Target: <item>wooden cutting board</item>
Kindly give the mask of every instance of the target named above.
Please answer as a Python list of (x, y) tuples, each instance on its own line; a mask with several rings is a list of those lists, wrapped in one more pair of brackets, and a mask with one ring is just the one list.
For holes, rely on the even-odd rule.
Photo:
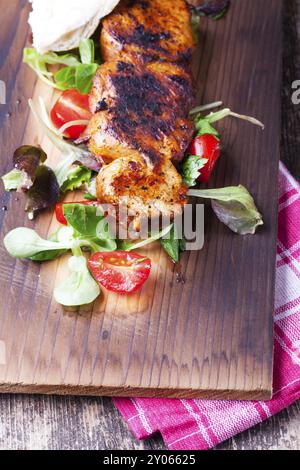
[[(132, 297), (123, 297), (103, 292), (101, 299), (91, 308), (72, 312), (63, 310), (52, 298), (53, 287), (65, 276), (65, 259), (40, 265), (10, 258), (4, 250), (2, 240), (5, 233), (18, 226), (35, 227), (43, 237), (56, 229), (56, 223), (51, 211), (40, 216), (35, 223), (28, 222), (23, 210), (24, 201), (21, 195), (4, 193), (1, 186), (1, 204), (8, 209), (0, 212), (1, 231), (0, 308), (0, 392), (12, 392), (126, 396), (204, 397), (212, 399), (269, 399), (272, 393), (273, 339), (273, 308), (277, 219), (277, 182), (280, 130), (281, 36), (281, 0), (240, 0), (234, 1), (226, 18), (218, 22), (202, 19), (200, 48), (195, 59), (195, 73), (198, 85), (198, 103), (205, 103), (221, 100), (234, 111), (258, 117), (267, 125), (264, 132), (246, 123), (228, 119), (219, 125), (224, 145), (224, 153), (210, 186), (217, 187), (242, 183), (252, 192), (264, 216), (265, 226), (256, 236), (238, 237), (218, 222), (207, 206), (205, 247), (201, 252), (185, 253), (182, 258), (181, 274), (186, 280), (184, 285), (179, 283), (176, 271), (158, 245), (145, 251), (155, 262), (151, 278), (140, 293)], [(27, 98), (43, 96), (49, 105), (53, 98), (50, 90), (38, 81), (32, 71), (22, 64), (22, 52), (30, 34), (27, 26), (28, 2), (0, 0), (1, 16), (0, 45), (1, 79), (7, 84), (7, 105), (0, 105), (1, 175), (11, 170), (13, 150), (23, 143), (40, 144), (48, 153), (51, 164), (60, 158), (29, 113)]]

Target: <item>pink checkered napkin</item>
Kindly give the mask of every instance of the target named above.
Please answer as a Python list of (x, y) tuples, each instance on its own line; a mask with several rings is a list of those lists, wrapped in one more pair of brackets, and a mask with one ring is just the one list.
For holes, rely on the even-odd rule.
[(274, 382), (274, 396), (272, 400), (267, 402), (238, 402), (197, 400), (135, 399), (115, 399), (115, 403), (137, 438), (144, 439), (159, 431), (170, 449), (177, 450), (186, 450), (209, 449), (277, 413), (300, 398), (300, 186), (290, 175), (284, 165), (280, 163), (279, 192), (279, 227), (277, 251), (277, 276), (275, 308), (275, 359)]

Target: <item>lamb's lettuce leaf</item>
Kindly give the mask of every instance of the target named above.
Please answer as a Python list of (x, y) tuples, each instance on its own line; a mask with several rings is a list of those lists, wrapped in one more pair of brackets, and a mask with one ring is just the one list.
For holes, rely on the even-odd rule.
[(4, 239), (4, 246), (10, 255), (15, 258), (23, 259), (32, 258), (44, 252), (51, 252), (59, 250), (69, 250), (73, 248), (74, 244), (73, 238), (62, 241), (56, 241), (46, 240), (39, 236), (34, 230), (24, 227), (20, 227), (9, 232)]
[(96, 300), (101, 293), (99, 285), (93, 278), (88, 268), (86, 258), (83, 256), (74, 256), (69, 259), (68, 265), (70, 272), (70, 276), (59, 285), (54, 291), (54, 297), (57, 302), (64, 306), (72, 307), (86, 305), (90, 304)]
[(193, 197), (197, 197), (212, 200), (212, 207), (219, 220), (229, 227), (234, 232), (241, 235), (254, 234), (259, 226), (263, 225), (263, 219), (256, 206), (253, 198), (247, 189), (244, 186), (240, 185), (235, 187), (228, 187), (219, 189), (201, 190), (190, 190), (188, 194)]

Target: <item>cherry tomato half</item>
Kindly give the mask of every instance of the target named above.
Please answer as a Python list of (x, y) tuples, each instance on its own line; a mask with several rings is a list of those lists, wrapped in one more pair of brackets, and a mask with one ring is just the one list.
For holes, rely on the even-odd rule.
[[(51, 119), (55, 127), (59, 129), (64, 125), (72, 121), (85, 120), (89, 121), (91, 118), (91, 114), (89, 110), (89, 95), (82, 95), (76, 90), (66, 90), (61, 95), (56, 102), (51, 111), (50, 114)], [(64, 136), (74, 140), (80, 137), (80, 136), (87, 127), (84, 125), (77, 125), (69, 127), (64, 133)]]
[(149, 277), (151, 270), (151, 260), (135, 253), (122, 251), (115, 251), (117, 252), (105, 253), (97, 253), (92, 256), (88, 262), (90, 270), (97, 282), (110, 291), (111, 291), (121, 294), (129, 294), (137, 292), (144, 284)]
[(56, 218), (59, 223), (63, 225), (68, 225), (68, 223), (64, 215), (64, 213), (63, 208), (65, 204), (73, 204), (92, 205), (97, 205), (97, 201), (93, 201), (83, 200), (85, 201), (80, 201), (65, 203), (60, 203), (56, 204), (55, 210)]
[(215, 136), (211, 134), (204, 134), (204, 135), (196, 137), (192, 142), (187, 152), (191, 155), (195, 155), (200, 156), (207, 159), (208, 161), (205, 166), (201, 170), (201, 174), (198, 180), (200, 182), (208, 182), (212, 173), (216, 163), (221, 155), (221, 149), (219, 140)]

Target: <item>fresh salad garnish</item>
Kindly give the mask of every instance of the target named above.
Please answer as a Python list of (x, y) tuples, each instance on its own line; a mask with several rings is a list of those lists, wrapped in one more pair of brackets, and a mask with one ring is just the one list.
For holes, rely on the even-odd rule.
[(107, 221), (103, 215), (99, 215), (97, 207), (80, 203), (64, 204), (63, 216), (69, 225), (62, 227), (47, 240), (39, 236), (36, 231), (23, 227), (10, 231), (4, 240), (4, 246), (10, 255), (19, 259), (29, 259), (40, 262), (54, 260), (69, 251), (73, 253), (69, 266), (71, 273), (70, 277), (60, 286), (56, 288), (54, 294), (56, 301), (66, 306), (81, 306), (92, 302), (100, 295), (100, 289), (89, 272), (86, 259), (83, 255), (82, 249), (92, 254), (99, 252), (111, 252), (117, 249), (117, 242), (111, 237)]
[[(95, 50), (94, 41), (90, 39), (82, 39), (79, 48), (79, 55), (71, 54), (58, 54), (54, 52), (50, 52), (46, 54), (41, 54), (32, 48), (25, 48), (24, 52), (23, 61), (31, 67), (37, 74), (40, 79), (48, 85), (62, 91), (71, 89), (75, 89), (82, 94), (87, 94), (91, 91), (93, 78), (100, 64), (95, 62)], [(48, 65), (58, 65), (65, 66), (55, 73), (49, 71)]]
[(68, 141), (64, 140), (57, 130), (52, 124), (49, 118), (46, 106), (41, 97), (39, 101), (40, 109), (38, 110), (30, 99), (29, 105), (36, 120), (44, 129), (45, 133), (53, 144), (61, 153), (62, 157), (64, 157), (54, 170), (60, 186), (62, 186), (68, 178), (69, 173), (75, 167), (72, 165), (80, 163), (93, 171), (97, 172), (100, 170), (101, 166), (98, 160), (89, 152), (85, 146), (81, 145), (75, 145)]
[(176, 223), (174, 223), (171, 229), (169, 237), (163, 238), (161, 239), (161, 243), (164, 249), (174, 263), (178, 263), (180, 259), (180, 253), (185, 251), (185, 241), (183, 237), (179, 237)]
[(60, 188), (62, 193), (65, 193), (69, 191), (73, 191), (81, 188), (85, 185), (88, 185), (92, 177), (93, 173), (91, 170), (83, 166), (75, 165), (68, 170), (67, 177), (63, 183)]
[(77, 164), (86, 152), (88, 155), (87, 164), (91, 163), (92, 168), (98, 168), (98, 163), (92, 159), (86, 150), (74, 146), (62, 140), (49, 128), (45, 125), (48, 135), (51, 139), (60, 149), (65, 156), (54, 170), (44, 164), (47, 159), (47, 155), (41, 148), (32, 146), (23, 146), (17, 149), (13, 157), (14, 169), (2, 177), (4, 185), (6, 191), (17, 191), (26, 194), (27, 198), (26, 210), (29, 214), (31, 220), (38, 211), (54, 206), (58, 201), (61, 195), (66, 192), (81, 188), (84, 184), (88, 185), (91, 181), (94, 172), (85, 166)]
[(68, 264), (70, 275), (63, 283), (54, 290), (54, 297), (58, 303), (64, 306), (70, 307), (86, 305), (93, 303), (99, 296), (101, 292), (99, 285), (92, 276), (88, 268), (87, 259), (83, 256), (74, 256), (69, 259)]
[(89, 109), (89, 95), (83, 95), (76, 90), (65, 90), (60, 96), (51, 110), (50, 115), (53, 124), (58, 129), (60, 134), (67, 138), (75, 140), (79, 138), (84, 131), (92, 115)]
[(51, 122), (44, 102), (40, 98), (40, 111), (36, 108), (30, 99), (29, 104), (35, 118), (42, 126), (46, 134), (51, 141), (61, 152), (62, 159), (54, 169), (45, 166), (47, 155), (41, 148), (32, 146), (23, 146), (16, 150), (13, 159), (14, 169), (2, 178), (6, 191), (12, 191), (14, 190), (26, 192), (29, 198), (35, 201), (29, 205), (31, 219), (36, 211), (53, 206), (58, 202), (60, 195), (66, 192), (82, 188), (84, 185), (89, 186), (93, 179), (93, 175), (102, 168), (100, 164), (83, 145), (76, 145), (63, 139)]
[(254, 234), (259, 226), (263, 225), (263, 221), (262, 216), (257, 209), (253, 198), (246, 188), (241, 185), (237, 187), (230, 187), (218, 189), (202, 190), (198, 189), (194, 190), (190, 190), (188, 194), (193, 197), (208, 199), (212, 199), (212, 207), (219, 220), (229, 227), (234, 232), (241, 235)]
[(6, 248), (10, 255), (16, 258), (27, 259), (45, 252), (63, 250), (73, 250), (78, 247), (86, 249), (91, 252), (104, 251), (113, 251), (117, 249), (117, 244), (115, 240), (111, 238), (104, 215), (98, 215), (98, 211), (97, 207), (75, 203), (71, 203), (64, 206), (63, 214), (68, 223), (68, 227), (62, 227), (59, 232), (50, 237), (49, 240), (44, 240), (33, 230), (26, 228), (20, 228), (13, 230), (5, 237), (4, 242)]
[(112, 253), (97, 253), (92, 256), (89, 261), (89, 266), (92, 273), (97, 282), (108, 290), (121, 294), (132, 294), (138, 291), (145, 283), (149, 277), (151, 270), (151, 260), (136, 253), (121, 251), (117, 251)]
[[(195, 136), (188, 149), (188, 154), (184, 160), (182, 166), (182, 172), (183, 180), (187, 187), (194, 187), (198, 183), (208, 183), (216, 164), (221, 155), (221, 147), (219, 134), (213, 124), (227, 117), (232, 117), (247, 121), (264, 129), (264, 124), (252, 117), (238, 114), (233, 112), (228, 108), (216, 112), (212, 112), (206, 116), (203, 116), (203, 111), (209, 109), (209, 106), (196, 108), (189, 113), (194, 116), (196, 132)], [(210, 105), (214, 107), (222, 102), (217, 102)]]
[[(14, 157), (15, 168), (7, 174), (2, 177), (4, 185), (6, 191), (17, 191), (26, 194), (27, 202), (25, 210), (29, 213), (31, 220), (38, 211), (54, 206), (58, 201), (62, 193), (80, 188), (85, 184), (90, 183), (93, 173), (90, 169), (79, 165), (73, 165), (74, 159), (69, 157), (54, 170), (44, 164), (47, 158), (47, 156), (43, 150), (38, 147), (28, 146), (23, 146), (16, 150)], [(64, 176), (59, 179), (59, 175), (62, 174), (62, 166), (64, 170)]]
[(3, 177), (2, 178), (6, 192), (15, 190), (20, 191), (28, 191), (33, 184), (36, 178), (36, 174), (39, 167), (42, 163), (43, 165), (47, 158), (46, 153), (39, 147), (25, 145), (20, 147), (14, 152), (13, 159), (13, 163), (14, 169)]
[(92, 177), (90, 182), (87, 186), (87, 191), (84, 195), (84, 199), (85, 199), (89, 201), (97, 201), (97, 177), (95, 176), (93, 177)]
[(64, 206), (67, 204), (92, 205), (96, 203), (94, 201), (90, 201), (86, 200), (84, 201), (75, 202), (65, 203), (60, 203), (56, 204), (55, 210), (56, 218), (59, 223), (63, 225), (68, 225), (68, 222), (64, 214)]
[(184, 160), (182, 166), (181, 172), (184, 184), (188, 187), (194, 187), (199, 180), (203, 169), (209, 161), (209, 159), (202, 156), (208, 157), (207, 151), (205, 154), (202, 144), (199, 140), (201, 138), (195, 138), (189, 148), (189, 154)]
[(24, 210), (28, 213), (29, 220), (33, 220), (37, 212), (53, 207), (59, 199), (60, 195), (60, 190), (55, 174), (52, 169), (45, 165), (40, 165), (37, 170), (35, 180), (33, 184), (27, 193), (27, 202)]
[(68, 250), (72, 250), (77, 244), (77, 238), (75, 239), (73, 230), (65, 232), (65, 231), (54, 234), (47, 240), (44, 239), (37, 234), (34, 230), (24, 227), (20, 227), (8, 233), (4, 239), (4, 245), (9, 254), (13, 257), (19, 259), (31, 259), (39, 257), (43, 260), (51, 260), (56, 258)]
[(99, 206), (92, 204), (82, 204), (74, 203), (72, 204), (64, 204), (63, 209), (63, 214), (68, 223), (74, 230), (75, 236), (79, 236), (81, 242), (81, 246), (84, 246), (93, 252), (102, 251), (115, 251), (117, 248), (116, 240), (111, 236), (108, 225), (108, 221), (99, 209)]
[[(188, 152), (191, 156), (186, 160), (185, 165), (191, 160), (197, 165), (197, 162), (202, 162), (203, 166), (201, 165), (198, 171), (198, 176), (194, 182), (187, 186), (194, 186), (197, 182), (201, 182), (205, 183), (209, 182), (212, 173), (217, 162), (221, 155), (221, 148), (219, 139), (212, 134), (206, 134), (202, 135), (195, 137), (188, 150)], [(202, 154), (204, 158), (199, 158)]]
[(2, 178), (4, 185), (6, 191), (16, 191), (24, 193), (26, 197), (25, 211), (27, 212), (30, 219), (34, 218), (35, 214), (41, 210), (49, 208), (56, 204), (60, 196), (60, 190), (55, 173), (52, 169), (44, 164), (47, 158), (47, 156), (41, 148), (32, 146), (22, 146), (15, 151), (13, 158), (14, 169)]
[(178, 236), (178, 232), (176, 227), (176, 223), (174, 222), (157, 233), (144, 240), (139, 241), (134, 243), (132, 242), (124, 241), (118, 244), (123, 250), (129, 251), (136, 250), (144, 247), (156, 241), (160, 241), (161, 244), (166, 252), (169, 256), (175, 263), (179, 261), (180, 255), (181, 252), (185, 251), (185, 242), (183, 238)]

